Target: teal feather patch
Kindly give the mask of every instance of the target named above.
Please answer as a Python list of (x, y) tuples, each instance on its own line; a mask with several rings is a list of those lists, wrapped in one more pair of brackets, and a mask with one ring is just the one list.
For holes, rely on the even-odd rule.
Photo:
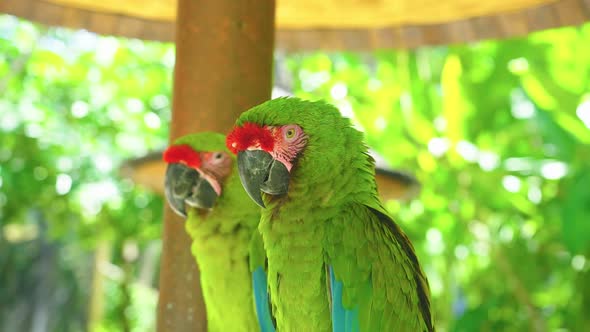
[(342, 289), (343, 285), (341, 281), (336, 280), (332, 267), (329, 267), (330, 279), (330, 289), (332, 301), (332, 328), (333, 332), (359, 332), (359, 328), (358, 309), (348, 310), (350, 309), (345, 309), (342, 303)]
[(267, 278), (265, 272), (262, 267), (257, 267), (252, 274), (253, 289), (255, 305), (258, 320), (260, 327), (260, 332), (275, 332), (275, 328), (273, 322), (269, 308), (268, 293), (267, 282)]

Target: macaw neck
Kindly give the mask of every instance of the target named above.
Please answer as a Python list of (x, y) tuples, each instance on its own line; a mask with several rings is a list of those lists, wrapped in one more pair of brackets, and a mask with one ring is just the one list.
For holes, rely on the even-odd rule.
[(203, 210), (191, 209), (188, 211), (190, 220), (192, 225), (188, 232), (195, 236), (204, 237), (220, 235), (224, 236), (235, 232), (237, 228), (246, 228), (246, 232), (251, 232), (257, 227), (260, 217), (260, 209), (247, 195), (242, 186), (237, 174), (231, 174), (223, 184), (221, 196), (218, 197), (213, 208), (209, 210)]
[(206, 211), (190, 209), (186, 223), (186, 230), (193, 240), (192, 251), (198, 260), (204, 257), (213, 257), (210, 263), (216, 266), (226, 264), (222, 259), (216, 261), (215, 257), (219, 254), (232, 260), (246, 260), (248, 244), (252, 233), (256, 228), (260, 219), (260, 208), (248, 198), (241, 186), (237, 175), (228, 179), (224, 186), (224, 190), (218, 199), (213, 209)]
[[(242, 227), (251, 221), (239, 218), (230, 220), (221, 219), (222, 215), (213, 213), (201, 219), (196, 214), (187, 220), (186, 229), (193, 239), (191, 250), (200, 269), (200, 281), (206, 306), (208, 331), (256, 331), (258, 326), (252, 304), (252, 299), (250, 275), (248, 260), (248, 245), (252, 230), (252, 228)], [(228, 316), (233, 318), (228, 321)], [(253, 218), (258, 219), (258, 215)]]
[(263, 209), (260, 223), (258, 228), (262, 237), (268, 261), (268, 282), (273, 314), (276, 318), (277, 331), (329, 331), (331, 327), (329, 316), (329, 306), (326, 286), (323, 243), (325, 236), (325, 223), (320, 222), (326, 215), (325, 210), (313, 215), (310, 210), (302, 210), (290, 203), (282, 206), (278, 209)]
[[(189, 217), (186, 222), (186, 229), (193, 240), (191, 250), (196, 260), (200, 270), (200, 280), (207, 308), (208, 330), (213, 331), (256, 331), (258, 326), (252, 303), (251, 283), (248, 259), (249, 255), (249, 244), (252, 233), (257, 227), (260, 217), (260, 208), (248, 198), (241, 186), (238, 176), (231, 175), (224, 185), (222, 194), (218, 199), (214, 208), (200, 213), (194, 209), (189, 210)], [(229, 321), (226, 317), (233, 317)]]
[(263, 198), (268, 209), (275, 212), (288, 211), (291, 213), (281, 213), (280, 219), (289, 218), (294, 214), (295, 218), (305, 210), (321, 211), (326, 214), (338, 207), (353, 202), (365, 202), (368, 197), (377, 197), (377, 189), (375, 179), (375, 168), (373, 159), (367, 152), (366, 147), (359, 141), (357, 151), (349, 151), (345, 154), (331, 159), (325, 159), (323, 166), (302, 164), (307, 160), (303, 159), (301, 167), (293, 169), (288, 192), (284, 197), (272, 197), (263, 193)]

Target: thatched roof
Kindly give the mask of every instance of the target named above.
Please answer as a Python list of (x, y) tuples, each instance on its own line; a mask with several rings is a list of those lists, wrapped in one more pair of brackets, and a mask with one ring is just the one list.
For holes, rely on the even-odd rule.
[[(276, 17), (277, 30), (276, 47), (283, 50), (338, 49), (362, 50), (380, 48), (411, 48), (424, 45), (451, 44), (484, 39), (522, 36), (534, 31), (556, 27), (581, 24), (590, 18), (590, 0), (487, 0), (364, 0), (277, 0)], [(0, 0), (0, 11), (50, 25), (87, 29), (98, 33), (161, 41), (174, 41), (176, 9), (176, 0)]]

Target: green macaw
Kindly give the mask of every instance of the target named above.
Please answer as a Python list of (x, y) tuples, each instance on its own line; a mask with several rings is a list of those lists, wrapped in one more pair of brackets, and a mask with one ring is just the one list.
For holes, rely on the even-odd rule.
[(268, 101), (245, 112), (238, 118), (235, 129), (227, 136), (226, 146), (237, 155), (238, 169), (242, 183), (252, 200), (263, 208), (258, 228), (261, 234), (268, 261), (267, 271), (269, 294), (272, 313), (278, 331), (434, 331), (430, 308), (429, 286), (410, 241), (388, 214), (378, 197), (375, 179), (374, 160), (368, 155), (362, 133), (352, 128), (349, 120), (341, 115), (336, 108), (323, 102), (310, 102), (292, 98), (280, 98)]
[[(259, 289), (261, 296), (266, 296), (266, 280), (263, 270), (265, 259), (260, 237), (256, 229), (260, 218), (260, 208), (250, 200), (241, 185), (237, 172), (235, 158), (225, 147), (225, 136), (217, 133), (205, 132), (184, 136), (178, 139), (163, 154), (164, 161), (168, 163), (165, 180), (165, 196), (172, 209), (178, 214), (187, 218), (186, 229), (192, 238), (192, 251), (200, 270), (200, 280), (206, 308), (208, 331), (272, 331), (272, 322), (258, 322), (254, 306), (253, 289)], [(268, 305), (261, 308), (261, 317), (269, 317), (264, 310), (268, 311)]]

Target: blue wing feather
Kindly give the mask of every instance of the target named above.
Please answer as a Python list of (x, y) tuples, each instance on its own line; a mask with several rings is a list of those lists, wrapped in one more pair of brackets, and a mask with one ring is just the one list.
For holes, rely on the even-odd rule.
[(333, 332), (358, 332), (359, 330), (358, 309), (345, 309), (342, 303), (342, 291), (343, 285), (341, 281), (336, 280), (332, 267), (329, 267), (330, 279), (330, 289), (332, 300), (332, 320)]
[(272, 318), (269, 308), (268, 296), (267, 279), (265, 271), (262, 267), (257, 267), (252, 274), (252, 278), (254, 298), (256, 311), (258, 320), (260, 327), (260, 332), (275, 332), (275, 329)]

